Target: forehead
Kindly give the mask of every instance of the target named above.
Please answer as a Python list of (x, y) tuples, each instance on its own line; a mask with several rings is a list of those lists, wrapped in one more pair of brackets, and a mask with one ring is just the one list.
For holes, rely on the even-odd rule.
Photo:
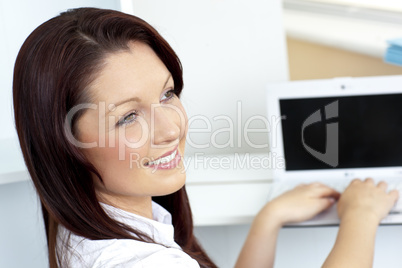
[(152, 49), (148, 45), (137, 42), (133, 42), (129, 44), (129, 50), (112, 53), (107, 56), (103, 67), (90, 87), (90, 93), (94, 101), (104, 101), (107, 103), (115, 103), (126, 97), (134, 97), (145, 98), (152, 93), (153, 89), (160, 89), (170, 72)]

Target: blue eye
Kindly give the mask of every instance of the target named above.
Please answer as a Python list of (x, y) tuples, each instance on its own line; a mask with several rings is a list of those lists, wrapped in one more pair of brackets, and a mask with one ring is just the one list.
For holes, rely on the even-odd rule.
[(137, 117), (137, 113), (135, 112), (133, 112), (124, 117), (120, 120), (119, 120), (117, 124), (120, 125), (127, 125), (134, 122), (135, 121)]
[(165, 101), (173, 98), (175, 95), (174, 89), (171, 89), (164, 93), (163, 97), (162, 97), (161, 101)]

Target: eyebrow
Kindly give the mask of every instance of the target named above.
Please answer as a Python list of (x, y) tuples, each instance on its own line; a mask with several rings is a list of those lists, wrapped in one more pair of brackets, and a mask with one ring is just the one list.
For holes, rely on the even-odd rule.
[[(116, 103), (111, 103), (116, 107), (117, 107), (125, 103), (130, 102), (141, 102), (141, 99), (137, 97), (134, 97), (124, 100), (121, 101)], [(162, 88), (162, 89), (165, 88), (169, 80), (172, 76), (170, 73), (169, 74)], [(108, 111), (107, 114), (109, 113)]]
[(134, 97), (124, 100), (121, 101), (116, 103), (111, 103), (114, 104), (115, 107), (117, 107), (125, 103), (130, 102), (141, 102), (141, 99), (137, 97)]
[(130, 102), (141, 102), (141, 99), (137, 97), (134, 97), (124, 100), (121, 101), (114, 104), (114, 103), (109, 104), (109, 106), (110, 108), (110, 105), (114, 105), (114, 109), (107, 109), (105, 115), (105, 116), (109, 114), (110, 112), (115, 110), (117, 107), (125, 103)]

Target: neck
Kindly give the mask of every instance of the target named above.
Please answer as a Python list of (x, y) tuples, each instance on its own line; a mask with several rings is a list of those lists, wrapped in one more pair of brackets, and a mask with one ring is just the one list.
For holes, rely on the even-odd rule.
[(134, 214), (141, 216), (146, 218), (153, 219), (152, 208), (152, 196), (139, 197), (115, 196), (108, 195), (104, 193), (98, 193), (98, 199), (99, 201), (112, 206)]

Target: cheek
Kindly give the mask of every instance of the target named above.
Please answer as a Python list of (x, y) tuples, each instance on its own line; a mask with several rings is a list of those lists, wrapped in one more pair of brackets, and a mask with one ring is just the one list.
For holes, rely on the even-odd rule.
[[(142, 134), (138, 134), (135, 127), (131, 128), (127, 128), (124, 132), (122, 131), (110, 132), (103, 137), (99, 137), (99, 146), (95, 147), (96, 148), (85, 149), (84, 152), (88, 159), (100, 173), (105, 182), (110, 178), (117, 177), (123, 177), (129, 174), (133, 174), (140, 169), (146, 161), (148, 150), (148, 143), (147, 141), (137, 144)], [(91, 137), (97, 140), (98, 137)]]
[(113, 155), (114, 158), (125, 162), (131, 159), (136, 159), (145, 157), (148, 151), (149, 145), (149, 130), (148, 123), (143, 119), (139, 117), (139, 120), (132, 124), (127, 126), (117, 127), (109, 132), (105, 136), (105, 142), (104, 142)]
[(150, 131), (150, 126), (148, 122), (141, 116), (136, 119), (136, 121), (129, 125), (117, 127), (107, 134), (111, 140), (115, 139), (115, 143), (120, 145), (124, 144), (132, 148), (138, 148), (142, 147), (147, 144)]
[(117, 147), (112, 147), (98, 148), (91, 152), (92, 157), (92, 161), (103, 179), (103, 184), (95, 178), (95, 184), (98, 190), (102, 192), (106, 190), (108, 192), (114, 192), (124, 194), (131, 195), (133, 190), (138, 191), (143, 188), (141, 185), (141, 178), (145, 177), (143, 166), (144, 162), (142, 160), (146, 155), (147, 150), (139, 148), (140, 149), (125, 148), (123, 156), (122, 158), (121, 150)]
[(123, 131), (119, 131), (115, 138), (115, 146), (107, 149), (111, 151), (111, 155), (108, 160), (115, 163), (126, 171), (131, 172), (131, 170), (139, 169), (143, 166), (146, 161), (146, 158), (148, 154), (149, 142), (148, 136), (147, 129), (142, 128), (137, 125), (127, 128)]
[(178, 120), (180, 127), (182, 139), (185, 139), (188, 131), (188, 118), (185, 110), (179, 98), (175, 104), (179, 111)]

